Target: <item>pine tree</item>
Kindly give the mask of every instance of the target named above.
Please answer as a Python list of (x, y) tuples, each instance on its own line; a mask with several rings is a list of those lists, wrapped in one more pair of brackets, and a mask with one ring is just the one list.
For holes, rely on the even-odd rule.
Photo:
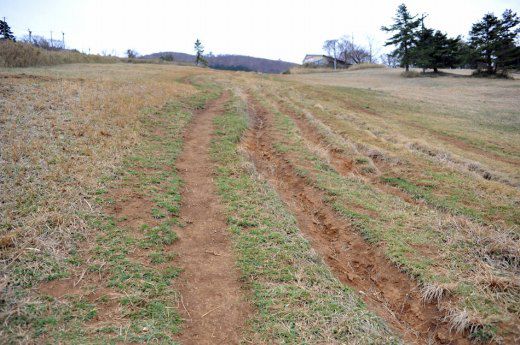
[(520, 27), (516, 27), (520, 25), (520, 18), (512, 10), (508, 9), (503, 13), (501, 23), (501, 29), (499, 33), (500, 39), (499, 47), (496, 54), (497, 60), (497, 68), (502, 68), (504, 69), (509, 67), (518, 68), (520, 67), (520, 47), (517, 43), (516, 37), (520, 31)]
[(448, 38), (446, 34), (441, 32), (423, 28), (418, 35), (416, 46), (412, 48), (412, 52), (414, 64), (424, 69), (432, 69), (436, 74), (439, 68), (452, 68), (458, 65), (461, 60), (459, 46), (460, 37), (454, 38)]
[(424, 18), (421, 18), (421, 30), (417, 32), (415, 40), (415, 46), (410, 48), (411, 52), (411, 59), (416, 66), (422, 68), (424, 73), (426, 69), (430, 68), (434, 64), (433, 57), (435, 52), (435, 48), (433, 44), (434, 38), (434, 30), (425, 27), (423, 22)]
[(471, 48), (475, 50), (477, 62), (482, 62), (486, 64), (487, 73), (492, 74), (496, 73), (499, 68), (505, 68), (511, 66), (511, 63), (518, 61), (519, 47), (515, 44), (516, 37), (519, 31), (517, 27), (520, 21), (517, 15), (510, 10), (506, 10), (503, 14), (501, 19), (497, 18), (493, 13), (489, 13), (484, 16), (481, 21), (474, 24), (469, 34), (470, 38), (469, 40)]
[(397, 46), (392, 55), (398, 58), (408, 72), (409, 67), (413, 60), (411, 51), (415, 44), (417, 29), (421, 23), (421, 19), (411, 15), (408, 10), (405, 4), (401, 4), (398, 8), (394, 22), (391, 26), (387, 27), (384, 26), (380, 29), (386, 32), (396, 32), (385, 44), (385, 46), (392, 45)]
[(2, 36), (0, 39), (1, 40), (9, 40), (16, 41), (16, 39), (11, 30), (9, 26), (5, 20), (0, 20), (0, 35)]
[(198, 38), (195, 43), (194, 47), (196, 54), (195, 62), (197, 66), (201, 65), (207, 65), (207, 62), (203, 55), (204, 51), (204, 48), (202, 44)]
[(471, 47), (469, 43), (461, 39), (456, 42), (456, 56), (457, 58), (456, 65), (463, 68), (474, 69), (478, 68), (476, 62), (478, 57), (476, 51)]
[(455, 38), (448, 38), (444, 33), (444, 54), (442, 58), (442, 63), (444, 68), (453, 68), (460, 67), (464, 62), (464, 52), (463, 50), (465, 46), (460, 35)]

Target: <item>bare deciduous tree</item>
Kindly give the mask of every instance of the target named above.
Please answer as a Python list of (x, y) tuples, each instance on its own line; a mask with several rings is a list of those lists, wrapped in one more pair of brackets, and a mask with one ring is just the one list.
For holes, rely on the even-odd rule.
[(337, 39), (334, 39), (330, 40), (326, 40), (324, 43), (323, 48), (327, 53), (328, 55), (333, 57), (334, 59), (334, 69), (338, 68), (337, 67), (338, 51), (338, 41)]
[(345, 36), (339, 40), (338, 48), (339, 46), (339, 55), (346, 63), (353, 64), (365, 63), (370, 61), (370, 53), (364, 48), (360, 46), (355, 45), (349, 37)]
[(59, 50), (64, 49), (64, 46), (61, 41), (53, 41), (52, 45), (50, 40), (42, 36), (34, 35), (33, 36), (31, 31), (31, 35), (24, 36), (21, 41), (25, 43), (28, 43), (33, 45), (33, 46), (41, 48), (47, 50)]

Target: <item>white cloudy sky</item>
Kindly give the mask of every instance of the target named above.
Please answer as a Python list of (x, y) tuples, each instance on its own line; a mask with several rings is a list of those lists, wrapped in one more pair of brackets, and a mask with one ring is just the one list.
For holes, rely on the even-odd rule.
[[(323, 40), (352, 34), (356, 43), (365, 43), (369, 35), (381, 46), (387, 36), (379, 30), (382, 24), (390, 24), (397, 7), (404, 0), (319, 0), (223, 0), (219, 1), (201, 0), (50, 0), (0, 0), (0, 17), (5, 17), (17, 36), (26, 35), (28, 27), (36, 34), (49, 36), (52, 29), (55, 39), (64, 31), (67, 46), (86, 51), (122, 54), (128, 48), (132, 48), (143, 54), (161, 51), (176, 51), (192, 53), (194, 40), (199, 37), (206, 48), (206, 52), (240, 54), (299, 62), (306, 53), (320, 53)], [(428, 13), (427, 25), (447, 32), (451, 35), (466, 35), (472, 23), (478, 20), (485, 12), (495, 12), (498, 16), (508, 7), (520, 13), (520, 0), (437, 0), (433, 1), (407, 0), (406, 4), (412, 13)]]

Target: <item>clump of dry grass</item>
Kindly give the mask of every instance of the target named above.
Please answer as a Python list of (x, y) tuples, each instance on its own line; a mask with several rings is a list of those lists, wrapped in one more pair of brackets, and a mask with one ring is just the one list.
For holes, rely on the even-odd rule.
[[(471, 270), (465, 270), (457, 276), (457, 283), (432, 284), (423, 288), (423, 295), (425, 300), (439, 300), (464, 286), (471, 286), (479, 296), (486, 296), (490, 308), (498, 306), (502, 312), (501, 319), (506, 320), (514, 320), (516, 311), (514, 306), (520, 304), (520, 283), (518, 279), (520, 272), (520, 243), (517, 231), (513, 228), (507, 229), (491, 226), (487, 226), (474, 222), (463, 216), (444, 216), (439, 218), (439, 226), (437, 230), (443, 234), (445, 244), (457, 257), (464, 258), (463, 266), (471, 267)], [(492, 324), (494, 318), (492, 309), (475, 311), (471, 309), (473, 297), (462, 294), (469, 309), (461, 309), (459, 305), (450, 303), (444, 304), (443, 308), (449, 311), (449, 319), (455, 329), (470, 329), (473, 333), (478, 325)], [(472, 314), (471, 318), (467, 315), (470, 310)]]
[(119, 59), (115, 57), (105, 57), (97, 55), (89, 55), (81, 53), (77, 51), (67, 50), (51, 51), (36, 47), (28, 43), (14, 42), (7, 40), (2, 40), (0, 43), (0, 67), (17, 67), (40, 66), (44, 66), (71, 63), (106, 63), (117, 62)]
[(325, 147), (320, 144), (316, 145), (308, 140), (304, 140), (305, 146), (306, 144), (307, 149), (315, 155), (319, 157), (324, 161), (330, 164), (331, 160), (329, 152), (329, 150)]
[(469, 313), (466, 309), (461, 310), (453, 310), (447, 315), (445, 319), (451, 326), (451, 330), (455, 331), (460, 333), (470, 328), (474, 328), (475, 327), (471, 320)]
[(425, 283), (421, 289), (422, 297), (424, 301), (428, 303), (434, 301), (438, 303), (443, 299), (451, 295), (453, 291), (456, 287), (456, 284), (450, 283)]
[(435, 148), (428, 144), (418, 140), (415, 140), (405, 143), (405, 147), (414, 152), (418, 152), (424, 154), (430, 158), (432, 158), (451, 168), (464, 172), (471, 172), (478, 176), (487, 180), (494, 180), (515, 187), (519, 186), (518, 182), (514, 182), (506, 175), (492, 170), (481, 163), (461, 157), (449, 152), (436, 148)]

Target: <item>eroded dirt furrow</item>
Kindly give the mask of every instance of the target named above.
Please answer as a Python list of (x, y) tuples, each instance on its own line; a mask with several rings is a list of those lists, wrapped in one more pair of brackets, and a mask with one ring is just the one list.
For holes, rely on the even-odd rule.
[(180, 217), (187, 225), (178, 231), (179, 239), (173, 248), (174, 253), (178, 255), (178, 263), (183, 270), (179, 278), (177, 288), (180, 294), (180, 302), (179, 309), (186, 320), (183, 331), (179, 339), (182, 344), (238, 344), (241, 339), (241, 332), (251, 308), (245, 300), (239, 279), (239, 274), (236, 268), (226, 223), (213, 180), (214, 165), (209, 154), (210, 142), (212, 137), (214, 117), (223, 111), (224, 104), (228, 98), (227, 94), (209, 105), (206, 109), (195, 114), (186, 131), (183, 152), (176, 163), (184, 184)]
[(338, 278), (344, 283), (358, 291), (361, 296), (372, 310), (386, 320), (389, 325), (400, 334), (406, 342), (420, 344), (436, 343), (441, 344), (467, 344), (468, 342), (463, 335), (451, 333), (448, 325), (441, 321), (444, 316), (433, 303), (427, 304), (423, 303), (416, 283), (391, 263), (385, 256), (381, 248), (369, 244), (352, 228), (350, 224), (323, 201), (324, 194), (307, 183), (304, 177), (298, 176), (285, 155), (274, 150), (272, 144), (279, 134), (272, 127), (272, 115), (249, 96), (249, 111), (253, 127), (246, 138), (244, 144), (259, 173), (271, 183), (296, 217), (299, 227), (315, 249), (324, 259)]

